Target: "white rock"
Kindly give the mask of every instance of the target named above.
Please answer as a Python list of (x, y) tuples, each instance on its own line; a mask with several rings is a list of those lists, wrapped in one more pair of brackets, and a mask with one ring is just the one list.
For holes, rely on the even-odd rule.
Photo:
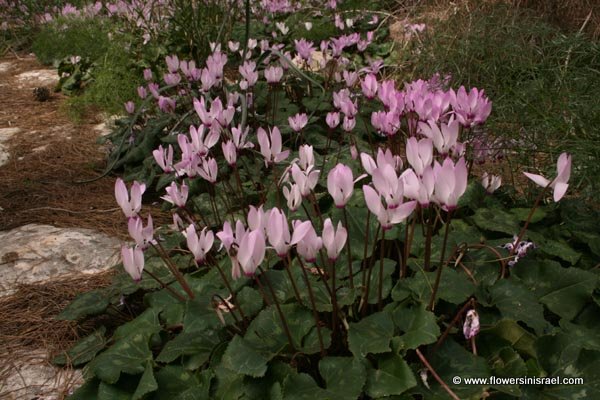
[(3, 62), (1, 63), (0, 64), (0, 73), (4, 73), (13, 68), (14, 64), (10, 62)]
[[(47, 85), (54, 85), (58, 83), (59, 79), (58, 75), (56, 70), (46, 69), (39, 70), (35, 70), (22, 73), (17, 75), (17, 79), (22, 82), (29, 84), (27, 85), (33, 87)], [(23, 88), (23, 85), (19, 86)]]
[(20, 128), (16, 127), (9, 128), (0, 128), (0, 166), (4, 165), (9, 161), (10, 155), (8, 150), (8, 146), (4, 144), (6, 142), (13, 136), (21, 130)]
[(10, 363), (11, 374), (3, 383), (0, 387), (0, 398), (7, 400), (36, 399), (41, 400), (56, 400), (64, 398), (62, 391), (65, 389), (80, 386), (83, 382), (83, 378), (80, 370), (72, 370), (55, 367), (49, 364), (47, 360), (47, 354), (42, 351), (38, 351), (23, 357), (18, 357)]
[(120, 240), (88, 229), (74, 228), (59, 228), (47, 225), (30, 224), (8, 231), (0, 231), (0, 289), (0, 296), (12, 293), (17, 283), (30, 283), (43, 281), (60, 276), (76, 274), (94, 274), (105, 270), (119, 263), (119, 256)]
[(2, 143), (8, 141), (13, 136), (21, 131), (21, 129), (17, 127), (12, 127), (8, 128), (1, 128), (0, 131), (0, 143)]
[(115, 121), (123, 117), (119, 115), (111, 115), (109, 116), (102, 116), (103, 122), (95, 125), (93, 129), (98, 132), (99, 136), (105, 136), (109, 134), (114, 130), (115, 126)]

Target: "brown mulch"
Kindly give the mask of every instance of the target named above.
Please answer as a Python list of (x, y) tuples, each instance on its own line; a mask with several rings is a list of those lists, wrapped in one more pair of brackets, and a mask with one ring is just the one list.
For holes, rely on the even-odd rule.
[[(64, 105), (66, 97), (60, 93), (54, 93), (51, 86), (51, 99), (41, 102), (34, 99), (33, 90), (37, 83), (17, 81), (16, 76), (23, 72), (47, 68), (38, 63), (33, 56), (9, 56), (0, 58), (0, 62), (10, 62), (16, 66), (0, 74), (0, 128), (18, 127), (22, 130), (4, 144), (9, 146), (11, 158), (8, 163), (0, 168), (0, 230), (6, 230), (31, 223), (49, 224), (54, 226), (90, 228), (128, 241), (126, 222), (114, 199), (114, 187), (115, 177), (110, 175), (91, 182), (79, 183), (100, 176), (106, 167), (106, 149), (97, 143), (98, 131), (93, 128), (102, 121), (95, 115), (76, 123), (69, 118)], [(144, 205), (144, 212), (152, 211), (153, 217), (162, 213), (155, 207)], [(159, 221), (166, 222), (164, 216)]]
[[(80, 122), (74, 122), (67, 114), (65, 96), (50, 89), (51, 99), (42, 102), (35, 99), (33, 89), (41, 84), (36, 80), (20, 81), (16, 77), (23, 72), (46, 69), (31, 55), (12, 55), (0, 57), (0, 63), (12, 63), (11, 67), (0, 73), (0, 129), (17, 127), (21, 130), (2, 144), (9, 149), (10, 157), (7, 164), (0, 166), (0, 230), (8, 230), (30, 223), (47, 224), (59, 227), (89, 228), (131, 242), (127, 232), (127, 221), (114, 198), (114, 174), (94, 180), (101, 175), (106, 167), (107, 148), (97, 143), (99, 132), (95, 127), (103, 121), (95, 115), (89, 115)], [(80, 323), (54, 320), (56, 316), (80, 293), (108, 285), (113, 271), (99, 274), (66, 277), (37, 284), (21, 284), (12, 295), (0, 298), (0, 398), (21, 398), (23, 388), (12, 389), (2, 384), (8, 377), (15, 374), (19, 365), (49, 365), (52, 357), (64, 351), (93, 330), (95, 321)], [(53, 397), (62, 398), (73, 385), (72, 374), (58, 370), (53, 382), (49, 382)], [(170, 220), (154, 205), (144, 205), (143, 214), (151, 212), (157, 225)], [(5, 392), (16, 389), (18, 393)]]
[[(103, 273), (62, 278), (38, 284), (20, 284), (12, 295), (0, 298), (0, 353), (0, 382), (5, 382), (24, 365), (38, 365), (51, 367), (50, 360), (68, 349), (81, 338), (93, 332), (96, 322), (92, 320), (81, 323), (54, 319), (79, 293), (107, 286), (115, 272), (111, 270)], [(47, 382), (49, 394), (63, 398), (77, 383), (77, 377), (67, 368)], [(0, 386), (0, 399), (4, 396), (22, 396), (27, 387), (17, 388)], [(38, 393), (45, 390), (38, 388)]]
[(17, 127), (22, 130), (5, 143), (9, 146), (11, 158), (8, 163), (0, 168), (0, 206), (3, 210), (0, 214), (0, 229), (5, 230), (31, 223), (51, 224), (55, 226), (91, 228), (113, 236), (124, 236), (123, 217), (114, 200), (114, 177), (107, 177), (82, 185), (76, 181), (94, 178), (100, 174), (105, 166), (106, 154), (96, 142), (98, 133), (93, 127), (101, 121), (89, 120), (74, 124), (60, 107), (66, 97), (51, 90), (51, 99), (41, 102), (35, 99), (32, 92), (37, 82), (25, 82), (25, 87), (19, 88), (23, 83), (16, 80), (15, 76), (22, 72), (44, 68), (32, 56), (19, 57), (4, 57), (0, 62), (9, 62), (16, 65), (0, 75), (0, 82), (9, 84), (0, 86), (0, 128)]

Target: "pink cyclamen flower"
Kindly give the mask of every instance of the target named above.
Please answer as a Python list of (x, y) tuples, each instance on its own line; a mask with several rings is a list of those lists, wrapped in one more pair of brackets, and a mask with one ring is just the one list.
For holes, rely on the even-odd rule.
[(455, 164), (450, 158), (446, 158), (441, 166), (436, 160), (433, 167), (435, 183), (434, 186), (434, 199), (444, 210), (451, 211), (455, 209), (458, 203), (459, 198), (463, 195), (466, 189), (468, 174), (465, 160), (462, 156)]
[(143, 250), (147, 249), (149, 245), (155, 243), (153, 236), (154, 235), (153, 222), (151, 216), (152, 215), (148, 215), (147, 226), (144, 228), (142, 218), (138, 217), (130, 218), (128, 222), (128, 231), (130, 235), (135, 241), (137, 246)]
[(290, 247), (301, 241), (311, 226), (309, 221), (306, 221), (295, 226), (293, 235), (290, 234), (287, 218), (283, 212), (277, 208), (273, 208), (269, 214), (266, 229), (267, 238), (279, 257), (286, 257)]
[(214, 242), (214, 236), (213, 232), (204, 227), (198, 236), (194, 225), (191, 223), (183, 233), (186, 238), (188, 248), (194, 256), (194, 259), (197, 265), (202, 265), (205, 261), (206, 255), (212, 247)]
[(431, 139), (422, 139), (418, 141), (415, 137), (412, 137), (407, 140), (406, 151), (407, 160), (414, 170), (417, 175), (421, 176), (426, 166), (431, 165), (433, 158), (433, 144)]
[(137, 89), (138, 96), (142, 99), (144, 99), (146, 98), (148, 94), (146, 88), (143, 86), (139, 86)]
[(354, 71), (350, 71), (344, 70), (342, 75), (343, 77), (347, 87), (349, 88), (353, 87), (356, 82), (358, 78), (358, 74)]
[(308, 62), (311, 60), (313, 51), (315, 50), (313, 42), (305, 40), (303, 37), (299, 40), (294, 40), (295, 45), (295, 49), (299, 56), (303, 59)]
[(463, 327), (463, 333), (466, 339), (471, 339), (479, 333), (480, 327), (479, 317), (477, 313), (473, 308), (467, 312), (465, 320)]
[(123, 265), (125, 270), (132, 278), (136, 282), (141, 281), (142, 274), (144, 267), (144, 257), (142, 249), (138, 247), (130, 248), (126, 245), (122, 245), (121, 252)]
[(201, 159), (200, 167), (197, 171), (200, 176), (211, 184), (215, 184), (217, 180), (218, 168), (217, 163), (215, 159), (211, 157), (212, 158)]
[(264, 261), (266, 247), (265, 238), (262, 230), (255, 230), (245, 234), (241, 241), (237, 254), (237, 259), (245, 275), (248, 277), (253, 277), (258, 266)]
[(158, 84), (154, 83), (149, 83), (148, 85), (148, 89), (154, 98), (158, 100), (161, 97), (159, 91), (160, 88)]
[(165, 74), (163, 75), (163, 79), (166, 84), (170, 86), (174, 86), (180, 83), (181, 81), (181, 77), (179, 74), (175, 73), (171, 73), (169, 74)]
[(339, 112), (328, 112), (326, 116), (326, 122), (329, 128), (333, 130), (334, 129), (339, 125), (340, 121), (340, 116)]
[(361, 81), (361, 85), (362, 93), (369, 99), (373, 99), (376, 95), (378, 91), (378, 84), (377, 79), (374, 74), (369, 74)]
[(323, 247), (323, 242), (321, 238), (317, 235), (311, 222), (309, 221), (302, 222), (298, 220), (294, 220), (293, 225), (295, 230), (300, 224), (308, 223), (308, 226), (306, 228), (306, 232), (301, 240), (297, 244), (296, 248), (299, 255), (307, 262), (313, 263), (316, 262), (318, 252)]
[(170, 113), (174, 111), (176, 107), (176, 102), (175, 100), (168, 97), (163, 96), (159, 96), (158, 99), (158, 106), (160, 110), (166, 113)]
[(489, 174), (486, 172), (484, 172), (481, 182), (483, 186), (488, 194), (491, 194), (497, 190), (501, 185), (501, 180), (502, 182), (501, 176), (497, 176), (495, 175)]
[(143, 74), (145, 80), (147, 81), (151, 81), (153, 79), (153, 75), (151, 69), (144, 69)]
[(264, 71), (264, 75), (267, 81), (267, 83), (273, 84), (277, 83), (282, 79), (283, 75), (283, 68), (278, 66), (273, 66), (266, 68)]
[(283, 194), (286, 199), (288, 207), (290, 211), (296, 211), (302, 203), (302, 194), (299, 185), (295, 184), (290, 184), (290, 187), (284, 186), (282, 189)]
[(402, 170), (403, 166), (403, 162), (400, 156), (396, 155), (393, 155), (390, 149), (386, 149), (385, 151), (378, 147), (378, 152), (376, 157), (376, 161), (367, 153), (360, 153), (361, 163), (363, 168), (369, 175), (373, 175), (373, 171), (377, 168), (383, 168), (384, 165), (388, 164), (398, 173)]
[(436, 149), (440, 155), (445, 156), (449, 154), (452, 149), (456, 146), (459, 132), (459, 124), (457, 120), (452, 119), (447, 123), (441, 122), (439, 127), (435, 120), (429, 120), (427, 124), (420, 122), (418, 127), (423, 135), (431, 139)]
[(231, 130), (233, 141), (238, 151), (247, 148), (253, 148), (254, 144), (246, 140), (249, 132), (249, 127), (246, 127), (243, 131), (240, 126), (237, 127), (232, 127)]
[(167, 150), (165, 154), (165, 151), (161, 144), (158, 149), (154, 150), (152, 154), (156, 162), (162, 170), (166, 173), (170, 173), (174, 171), (173, 166), (173, 147), (170, 143)]
[(427, 166), (424, 170), (422, 176), (418, 177), (412, 169), (405, 170), (400, 177), (404, 183), (404, 195), (408, 198), (418, 201), (422, 208), (426, 208), (428, 207), (434, 191), (435, 180), (432, 166)]
[(141, 205), (142, 196), (146, 188), (145, 184), (134, 181), (131, 188), (131, 199), (125, 184), (121, 178), (118, 178), (115, 184), (115, 197), (118, 204), (122, 209), (126, 217), (131, 218), (137, 216), (137, 215), (141, 209), (142, 203)]
[(564, 196), (568, 188), (568, 182), (570, 178), (571, 168), (571, 156), (567, 153), (562, 153), (559, 157), (557, 163), (557, 176), (551, 181), (540, 175), (524, 172), (526, 176), (538, 185), (545, 188), (549, 186), (554, 189), (553, 196), (554, 201), (557, 202)]
[(172, 182), (171, 185), (166, 188), (167, 195), (160, 197), (170, 203), (178, 207), (183, 208), (187, 201), (189, 190), (188, 186), (184, 182), (180, 187), (174, 182)]
[(165, 60), (168, 68), (169, 72), (174, 73), (178, 71), (180, 63), (178, 58), (176, 54), (171, 56), (166, 56)]
[(306, 113), (299, 113), (295, 115), (288, 117), (288, 121), (290, 126), (295, 132), (299, 132), (306, 126), (308, 121), (308, 117)]
[(302, 169), (306, 170), (310, 167), (314, 166), (314, 157), (313, 146), (311, 146), (306, 144), (299, 147), (299, 164)]
[(255, 85), (258, 79), (259, 75), (256, 69), (256, 63), (252, 61), (245, 61), (243, 65), (239, 67), (239, 71), (242, 76), (246, 82), (246, 87), (251, 87)]
[(237, 159), (237, 150), (235, 145), (233, 141), (231, 140), (226, 141), (228, 142), (223, 142), (221, 146), (223, 154), (228, 164), (232, 167), (236, 165)]
[(333, 261), (337, 259), (347, 240), (347, 231), (339, 221), (336, 229), (334, 229), (333, 224), (330, 218), (327, 218), (324, 222), (322, 234), (322, 238), (323, 244), (327, 251), (328, 258)]
[(302, 196), (307, 197), (317, 184), (319, 178), (320, 170), (314, 170), (313, 166), (309, 166), (306, 170), (302, 170), (295, 162), (290, 168), (290, 172), (294, 181), (294, 183), (298, 186)]
[(369, 209), (377, 218), (383, 230), (391, 229), (393, 225), (397, 224), (405, 220), (414, 210), (416, 206), (416, 201), (405, 202), (394, 208), (390, 208), (384, 205), (381, 200), (381, 195), (369, 185), (363, 185), (363, 192), (366, 204)]
[(329, 172), (327, 179), (327, 186), (329, 194), (331, 195), (337, 208), (343, 208), (351, 198), (354, 186), (354, 180), (351, 168), (343, 164), (339, 163)]
[(356, 119), (347, 115), (345, 115), (342, 124), (342, 129), (346, 132), (351, 132), (354, 128), (356, 125)]
[(129, 101), (124, 104), (124, 105), (126, 112), (130, 114), (133, 114), (135, 110), (135, 103), (131, 102), (133, 101)]
[(257, 132), (257, 138), (260, 146), (260, 150), (265, 160), (265, 167), (275, 163), (279, 163), (287, 158), (289, 154), (289, 150), (282, 151), (282, 141), (281, 134), (278, 128), (274, 127), (268, 134), (263, 128), (259, 128)]
[(492, 103), (485, 95), (483, 90), (479, 91), (477, 88), (473, 88), (467, 93), (465, 87), (461, 86), (455, 93), (451, 88), (450, 93), (450, 100), (452, 107), (457, 119), (463, 126), (468, 127), (484, 123), (490, 115), (492, 107)]

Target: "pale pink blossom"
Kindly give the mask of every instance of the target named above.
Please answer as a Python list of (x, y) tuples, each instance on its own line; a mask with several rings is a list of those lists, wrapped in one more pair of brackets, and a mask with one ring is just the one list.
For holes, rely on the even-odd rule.
[(568, 188), (568, 182), (570, 178), (571, 170), (571, 156), (567, 153), (562, 153), (557, 160), (557, 176), (551, 181), (541, 175), (524, 172), (524, 174), (530, 179), (538, 185), (545, 188), (549, 186), (554, 189), (553, 196), (554, 201), (557, 202), (564, 196)]
[(155, 243), (154, 238), (154, 233), (153, 222), (151, 216), (152, 215), (148, 215), (147, 226), (144, 228), (142, 218), (138, 217), (129, 218), (128, 225), (128, 230), (129, 234), (135, 241), (137, 246), (143, 250), (145, 250), (150, 244)]
[(144, 257), (142, 249), (138, 247), (131, 248), (125, 245), (122, 245), (121, 252), (122, 260), (125, 271), (130, 275), (135, 282), (141, 281), (142, 274), (144, 267)]
[(347, 231), (339, 221), (337, 227), (335, 230), (332, 222), (330, 218), (327, 218), (324, 222), (322, 234), (322, 241), (327, 253), (329, 260), (335, 261), (338, 257), (347, 241)]
[(223, 142), (221, 145), (223, 154), (228, 164), (232, 167), (236, 165), (237, 157), (237, 150), (233, 141), (231, 140), (226, 141), (228, 142)]
[(481, 182), (487, 193), (490, 194), (494, 193), (501, 185), (501, 180), (502, 182), (501, 176), (493, 175), (486, 172), (484, 172)]
[(372, 99), (376, 96), (378, 89), (378, 85), (377, 78), (372, 74), (368, 74), (361, 82), (361, 86), (362, 92), (368, 99)]
[(441, 166), (436, 160), (433, 167), (435, 181), (433, 198), (445, 211), (451, 211), (455, 209), (458, 203), (459, 198), (464, 194), (467, 186), (468, 171), (466, 165), (465, 160), (462, 156), (455, 164), (450, 158), (446, 158)]
[(188, 248), (194, 256), (194, 259), (197, 265), (201, 265), (205, 262), (206, 256), (212, 247), (214, 242), (214, 236), (213, 232), (205, 227), (202, 230), (199, 235), (196, 230), (194, 225), (191, 223), (183, 233), (186, 238)]
[(283, 71), (282, 67), (276, 66), (270, 66), (264, 70), (264, 75), (266, 79), (267, 83), (273, 84), (277, 83), (282, 79), (283, 75)]
[(327, 179), (327, 186), (329, 194), (331, 195), (337, 208), (343, 208), (351, 198), (354, 186), (354, 180), (351, 168), (343, 164), (339, 163), (329, 172)]
[(184, 207), (187, 201), (189, 191), (189, 187), (183, 182), (180, 187), (174, 182), (172, 182), (171, 185), (166, 188), (167, 195), (160, 197), (170, 203), (180, 208)]
[(285, 160), (288, 156), (290, 151), (288, 150), (282, 151), (282, 140), (280, 131), (277, 127), (273, 127), (273, 129), (269, 131), (269, 135), (263, 128), (259, 128), (257, 132), (257, 137), (260, 147), (261, 154), (263, 155), (265, 162), (265, 167)]
[(243, 271), (245, 276), (250, 277), (254, 276), (256, 270), (264, 260), (266, 246), (264, 234), (261, 230), (256, 230), (245, 234), (241, 241), (237, 254), (237, 260)]
[(288, 120), (289, 124), (293, 131), (298, 132), (299, 132), (307, 125), (308, 121), (308, 117), (306, 113), (299, 113), (292, 116), (288, 117)]
[(415, 137), (412, 137), (407, 140), (406, 149), (406, 156), (409, 163), (412, 167), (417, 175), (422, 175), (426, 166), (431, 165), (433, 158), (433, 144), (431, 139), (422, 139), (418, 141)]
[(306, 232), (301, 240), (297, 243), (296, 248), (299, 255), (307, 262), (312, 263), (316, 261), (317, 255), (319, 251), (323, 245), (322, 239), (317, 235), (315, 230), (310, 221), (300, 222), (302, 221), (295, 220), (293, 223), (295, 230), (300, 224), (308, 223), (306, 230)]
[(479, 332), (480, 328), (480, 324), (479, 317), (477, 313), (473, 308), (467, 312), (465, 320), (463, 327), (463, 333), (466, 339), (470, 339), (476, 336)]
[(123, 211), (126, 217), (131, 218), (137, 216), (142, 206), (141, 202), (142, 196), (146, 189), (146, 184), (134, 181), (131, 187), (131, 198), (126, 186), (122, 179), (118, 178), (115, 184), (115, 197), (118, 204)]

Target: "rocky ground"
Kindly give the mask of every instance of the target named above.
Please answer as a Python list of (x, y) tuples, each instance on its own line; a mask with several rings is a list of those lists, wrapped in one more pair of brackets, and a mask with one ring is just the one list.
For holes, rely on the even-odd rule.
[[(66, 300), (87, 287), (84, 283), (118, 263), (118, 250), (126, 229), (119, 209), (115, 207), (113, 191), (114, 178), (108, 177), (85, 183), (79, 182), (99, 176), (105, 164), (106, 148), (96, 143), (98, 137), (110, 128), (101, 118), (92, 118), (77, 124), (70, 120), (65, 109), (65, 97), (52, 91), (58, 80), (56, 71), (40, 65), (33, 56), (13, 56), (0, 59), (0, 344), (0, 399), (61, 399), (82, 379), (79, 373), (54, 367), (48, 360), (60, 347), (61, 337), (41, 337), (35, 336), (55, 323), (54, 318)], [(33, 95), (33, 90), (39, 87), (50, 88), (51, 98), (40, 103)], [(65, 331), (65, 342), (72, 341), (76, 332)], [(60, 287), (68, 296), (49, 290)]]

